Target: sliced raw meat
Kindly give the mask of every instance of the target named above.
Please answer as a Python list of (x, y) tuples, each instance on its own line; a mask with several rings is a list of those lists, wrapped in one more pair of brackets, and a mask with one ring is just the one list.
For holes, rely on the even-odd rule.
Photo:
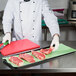
[(9, 61), (10, 61), (18, 66), (22, 66), (23, 65), (23, 61), (17, 57), (13, 56), (12, 55), (9, 59)]
[(44, 60), (45, 59), (45, 55), (43, 53), (35, 51), (32, 51), (32, 54), (36, 57), (41, 60)]
[(47, 55), (51, 53), (53, 49), (49, 48), (50, 49), (42, 49), (39, 51)]
[(20, 54), (19, 57), (20, 58), (25, 60), (31, 63), (34, 63), (35, 61), (33, 57), (33, 56), (30, 55), (26, 53), (22, 54)]

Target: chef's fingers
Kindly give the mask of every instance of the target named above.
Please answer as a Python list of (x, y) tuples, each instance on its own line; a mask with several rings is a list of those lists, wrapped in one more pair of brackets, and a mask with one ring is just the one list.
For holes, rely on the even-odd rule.
[(50, 48), (53, 50), (55, 48), (55, 44), (51, 43)]
[(55, 47), (55, 43), (52, 42), (50, 47), (54, 47), (53, 48)]
[(11, 37), (9, 37), (9, 45), (11, 42)]
[(50, 46), (49, 50), (50, 49), (52, 49), (53, 51), (54, 47)]
[(53, 50), (54, 51), (56, 51), (58, 49), (59, 45), (60, 44), (55, 44), (55, 46)]
[(53, 43), (51, 43), (50, 47), (54, 46), (53, 45)]
[(3, 38), (2, 44), (3, 43), (4, 43), (8, 40), (4, 38)]
[(9, 39), (9, 45), (11, 43), (11, 39)]
[(53, 44), (52, 47), (55, 47), (55, 44)]

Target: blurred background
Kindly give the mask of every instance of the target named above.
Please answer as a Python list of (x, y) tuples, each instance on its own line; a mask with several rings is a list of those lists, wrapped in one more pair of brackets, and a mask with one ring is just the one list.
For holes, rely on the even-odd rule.
[[(49, 6), (47, 6), (51, 8), (49, 10), (53, 9), (51, 10), (53, 10), (55, 15), (58, 17), (58, 21), (61, 33), (60, 41), (76, 41), (76, 22), (75, 24), (76, 20), (76, 0), (48, 0)], [(0, 0), (0, 41), (2, 41), (2, 37), (4, 36), (2, 25), (3, 27), (2, 23), (2, 20), (4, 9), (8, 0)], [(44, 21), (44, 19), (42, 19), (42, 23), (43, 33), (43, 39), (46, 41), (50, 41), (51, 40), (50, 37), (51, 39), (51, 34), (50, 34), (48, 29)]]

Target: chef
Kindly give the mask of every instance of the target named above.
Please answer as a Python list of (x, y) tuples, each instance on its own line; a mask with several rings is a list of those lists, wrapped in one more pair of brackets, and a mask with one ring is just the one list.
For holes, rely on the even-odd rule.
[[(5, 34), (3, 38), (3, 43), (5, 43), (8, 39), (9, 43), (9, 45), (12, 40), (14, 40), (12, 41), (23, 39), (28, 39), (34, 42), (41, 41), (42, 41), (42, 28), (41, 24), (42, 16), (44, 17), (44, 20), (46, 24), (50, 31), (52, 38), (52, 42), (50, 46), (50, 47), (53, 46), (54, 46), (54, 51), (58, 49), (59, 43), (59, 39), (60, 33), (58, 24), (57, 19), (58, 18), (54, 15), (52, 10), (49, 10), (49, 9), (48, 5), (49, 7), (47, 0), (8, 0), (7, 4), (5, 8), (3, 18), (3, 22), (2, 20), (4, 33)], [(13, 27), (13, 33), (11, 30)]]

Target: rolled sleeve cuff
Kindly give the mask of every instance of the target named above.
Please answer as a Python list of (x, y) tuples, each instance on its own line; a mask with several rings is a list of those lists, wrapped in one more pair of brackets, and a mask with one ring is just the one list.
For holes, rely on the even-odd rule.
[(60, 37), (60, 31), (58, 27), (56, 28), (57, 27), (54, 28), (50, 27), (52, 28), (48, 30), (50, 31), (52, 37), (56, 34), (58, 34)]
[(10, 23), (8, 28), (8, 24), (3, 24), (3, 30), (5, 35), (8, 31), (9, 32), (11, 33), (11, 25)]

